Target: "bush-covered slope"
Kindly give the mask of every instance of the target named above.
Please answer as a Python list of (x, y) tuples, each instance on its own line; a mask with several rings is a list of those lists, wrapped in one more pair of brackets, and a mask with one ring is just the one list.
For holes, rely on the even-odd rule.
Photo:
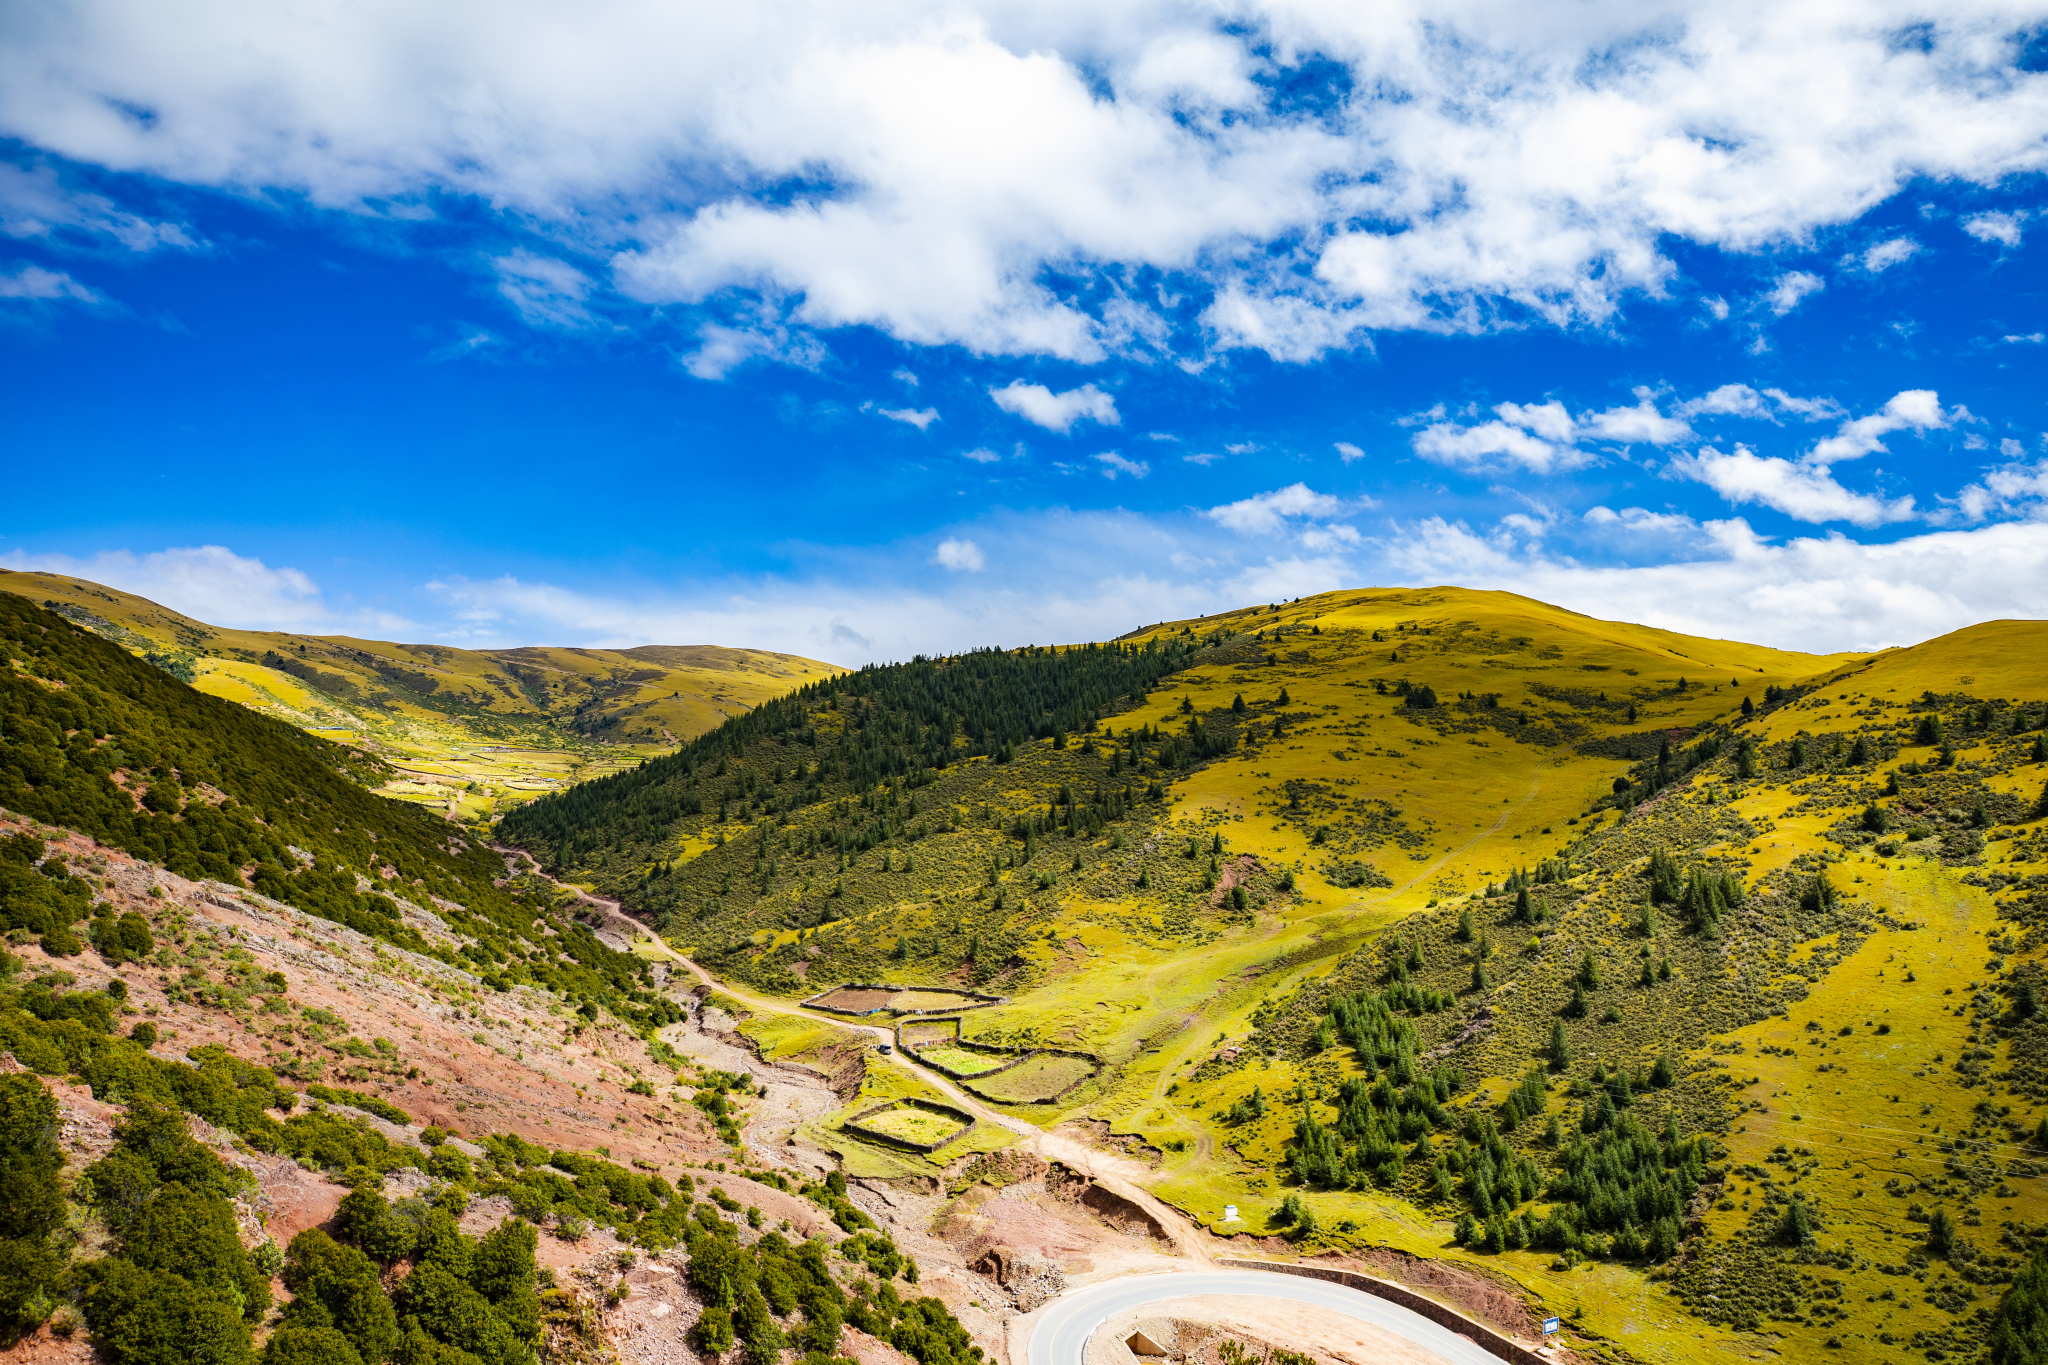
[[(488, 981), (529, 982), (608, 1005), (627, 1016), (662, 1023), (673, 1011), (645, 990), (645, 965), (606, 947), (582, 925), (564, 919), (552, 933), (540, 927), (533, 899), (496, 884), (505, 874), (502, 857), (423, 809), (377, 796), (360, 784), (377, 776), (376, 760), (202, 693), (63, 618), (14, 595), (0, 593), (0, 644), (8, 663), (0, 682), (0, 808), (75, 830), (185, 876), (242, 885), (402, 947), (473, 965)], [(80, 923), (92, 912), (89, 892), (60, 864), (32, 868), (42, 849), (0, 852), (0, 923), (35, 933), (57, 955), (80, 951)], [(458, 949), (431, 945), (407, 919), (400, 897), (436, 914), (463, 940)]]

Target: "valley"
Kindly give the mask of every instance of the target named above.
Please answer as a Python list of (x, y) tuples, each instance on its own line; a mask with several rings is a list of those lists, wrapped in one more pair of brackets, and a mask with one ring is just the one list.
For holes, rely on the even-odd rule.
[(451, 819), (483, 824), (539, 794), (627, 767), (701, 733), (798, 683), (838, 672), (829, 664), (771, 652), (706, 646), (656, 646), (625, 650), (528, 648), (488, 651), (215, 627), (120, 590), (46, 573), (0, 571), (0, 590), (24, 596), (168, 669), (197, 688), (381, 759), (390, 766), (381, 794), (433, 807)]
[[(3, 834), (11, 836), (6, 1046), (63, 1106), (73, 1264), (120, 1250), (115, 1222), (78, 1173), (113, 1148), (124, 1102), (185, 1091), (135, 1079), (193, 1065), (269, 1102), (180, 1099), (200, 1140), (251, 1174), (231, 1201), (251, 1251), (336, 1221), (351, 1189), (454, 1206), (467, 1235), (529, 1224), (546, 1290), (542, 1358), (648, 1360), (840, 1352), (861, 1365), (1023, 1363), (1047, 1304), (1134, 1273), (1283, 1260), (1363, 1273), (1525, 1344), (1555, 1314), (1557, 1359), (1984, 1359), (2006, 1291), (2048, 1239), (2048, 1027), (2038, 1009), (2048, 885), (2048, 626), (1999, 621), (1904, 649), (1819, 657), (1596, 620), (1508, 594), (1445, 589), (1349, 591), (1150, 627), (1117, 640), (840, 671), (789, 656), (679, 651), (438, 651), (221, 631), (91, 586), (12, 574)], [(1238, 1316), (1239, 1336), (1331, 1361), (1369, 1359), (1336, 1320), (1291, 1343)], [(24, 1335), (21, 1359), (88, 1358), (100, 1324)], [(769, 1311), (691, 1278), (731, 1243)], [(770, 1265), (808, 1235), (832, 1244), (823, 1281)], [(845, 1306), (776, 1306), (777, 1274)], [(187, 650), (197, 693), (137, 655)], [(249, 1317), (256, 1351), (294, 1318)], [(132, 915), (150, 946), (119, 948)]]

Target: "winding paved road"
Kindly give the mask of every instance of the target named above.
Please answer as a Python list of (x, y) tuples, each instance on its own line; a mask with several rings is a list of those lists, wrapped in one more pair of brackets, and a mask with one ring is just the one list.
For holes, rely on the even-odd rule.
[(1109, 1318), (1150, 1303), (1199, 1296), (1240, 1296), (1287, 1300), (1339, 1312), (1425, 1348), (1455, 1365), (1501, 1365), (1500, 1358), (1468, 1339), (1398, 1305), (1340, 1285), (1312, 1279), (1251, 1271), (1209, 1271), (1174, 1273), (1113, 1280), (1066, 1294), (1047, 1307), (1033, 1329), (1028, 1343), (1028, 1365), (1083, 1365), (1090, 1337)]

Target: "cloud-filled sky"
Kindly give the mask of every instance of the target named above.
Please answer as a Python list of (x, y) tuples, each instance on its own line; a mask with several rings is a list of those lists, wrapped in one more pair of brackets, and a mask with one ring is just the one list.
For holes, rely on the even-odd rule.
[(1155, 620), (1342, 587), (1446, 582), (1513, 589), (1597, 614), (1811, 649), (1905, 643), (1991, 617), (2048, 614), (2048, 4), (1857, 4), (875, 4), (264, 4), (75, 0), (0, 9), (0, 397), (5, 413), (0, 565), (88, 574), (219, 622), (467, 644), (701, 642), (763, 645), (849, 663), (962, 647), (1107, 637)]

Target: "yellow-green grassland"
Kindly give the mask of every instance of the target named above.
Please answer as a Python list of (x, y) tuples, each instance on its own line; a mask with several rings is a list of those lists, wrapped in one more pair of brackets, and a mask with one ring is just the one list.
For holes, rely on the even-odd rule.
[[(1381, 1245), (1488, 1266), (1567, 1319), (1570, 1338), (1609, 1359), (1686, 1360), (1717, 1350), (1869, 1360), (1971, 1358), (2006, 1282), (2048, 1228), (2048, 1034), (2036, 998), (2048, 903), (2042, 813), (2048, 625), (1989, 623), (1907, 649), (1822, 657), (1597, 620), (1508, 594), (1447, 589), (1351, 591), (1149, 627), (1109, 644), (925, 662), (823, 681), (609, 785), (552, 796), (510, 817), (505, 831), (561, 873), (615, 895), (711, 972), (793, 1002), (844, 981), (957, 988), (1005, 998), (959, 1015), (965, 1040), (1063, 1060), (1082, 1081), (1053, 1099), (1003, 1071), (972, 1087), (1036, 1124), (1092, 1119), (1155, 1155), (1154, 1192), (1219, 1233), (1288, 1238), (1300, 1253)], [(848, 1161), (903, 1170), (912, 1158), (821, 1133)], [(853, 1105), (871, 1105), (909, 1083), (888, 1065)]]

